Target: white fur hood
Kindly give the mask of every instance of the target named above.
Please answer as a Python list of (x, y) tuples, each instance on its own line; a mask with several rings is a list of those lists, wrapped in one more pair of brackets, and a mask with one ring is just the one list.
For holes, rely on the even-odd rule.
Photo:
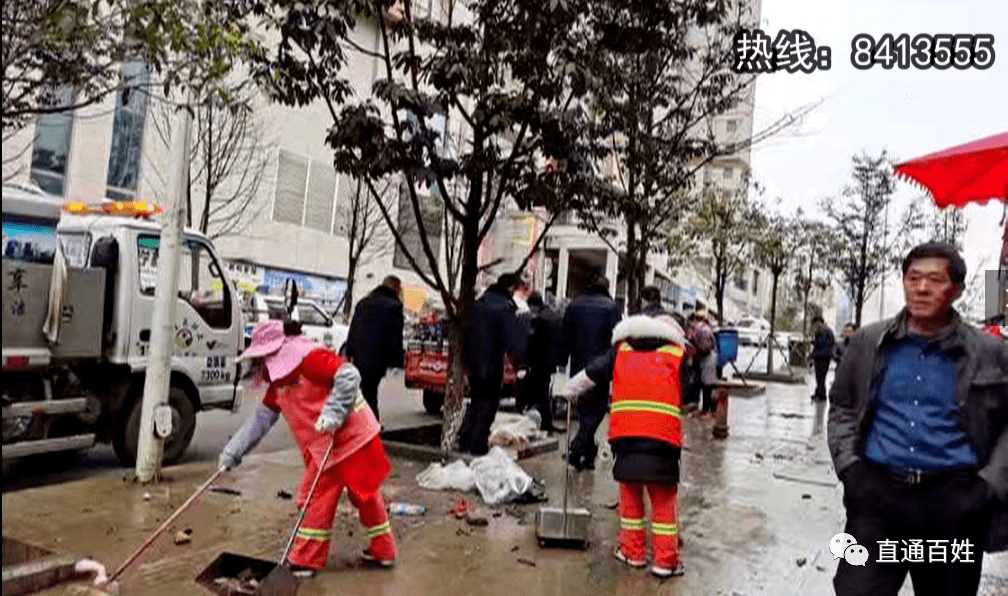
[(664, 339), (680, 345), (685, 345), (686, 339), (683, 330), (671, 316), (665, 315), (658, 317), (652, 317), (645, 315), (635, 315), (625, 318), (617, 324), (613, 331), (612, 344), (615, 345), (624, 339), (635, 338), (639, 339), (650, 338)]

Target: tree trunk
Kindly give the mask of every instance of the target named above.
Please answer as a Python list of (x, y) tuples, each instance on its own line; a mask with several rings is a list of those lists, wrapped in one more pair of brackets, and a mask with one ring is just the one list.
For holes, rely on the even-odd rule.
[(347, 283), (343, 299), (343, 315), (345, 321), (349, 321), (352, 314), (353, 296), (353, 292), (355, 281), (355, 276), (357, 265), (357, 259), (350, 259), (348, 266)]
[(804, 282), (803, 295), (803, 310), (802, 333), (803, 340), (808, 335), (807, 322), (807, 318), (808, 298), (811, 288), (815, 254), (815, 247), (813, 244), (813, 248), (809, 255), (809, 266), (808, 275)]
[(777, 301), (777, 292), (779, 279), (781, 272), (777, 271), (772, 271), (772, 289), (771, 296), (770, 323), (770, 332), (767, 341), (768, 354), (767, 361), (767, 374), (773, 374), (774, 364), (775, 332), (776, 305)]
[(627, 312), (631, 312), (636, 309), (639, 298), (639, 292), (640, 282), (642, 274), (639, 270), (639, 266), (640, 260), (638, 254), (640, 244), (637, 239), (635, 222), (628, 218), (627, 225), (627, 275), (626, 279), (627, 283), (627, 293), (626, 300)]
[(715, 298), (718, 320), (724, 322), (724, 293), (727, 277), (726, 260), (715, 257)]
[[(466, 216), (462, 226), (462, 265), (460, 274), (458, 300), (452, 304), (448, 303), (449, 296), (442, 295), (449, 317), (446, 326), (449, 342), (449, 373), (446, 385), (443, 413), (441, 448), (443, 464), (447, 464), (450, 452), (457, 442), (458, 433), (461, 427), (463, 414), (463, 400), (465, 393), (464, 336), (465, 324), (469, 321), (475, 299), (475, 290), (478, 274), (480, 207), (482, 195), (482, 185), (478, 179), (470, 188), (466, 208)], [(477, 147), (482, 147), (482, 140), (478, 134), (475, 143)]]
[(205, 140), (206, 158), (206, 179), (203, 211), (200, 224), (200, 230), (203, 234), (207, 234), (208, 226), (210, 204), (213, 191), (213, 183), (212, 160), (213, 156), (212, 129), (212, 101), (207, 104), (207, 128)]
[(457, 443), (457, 439), (464, 413), (463, 404), (465, 393), (464, 336), (464, 324), (459, 316), (449, 318), (446, 322), (446, 333), (449, 344), (449, 351), (448, 355), (449, 365), (447, 374), (443, 412), (441, 449), (442, 453), (442, 463), (447, 464), (450, 453)]

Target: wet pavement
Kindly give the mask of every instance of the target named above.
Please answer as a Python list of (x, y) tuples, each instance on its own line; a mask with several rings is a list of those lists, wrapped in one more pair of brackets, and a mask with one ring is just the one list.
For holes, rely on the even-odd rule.
[[(735, 596), (833, 594), (831, 580), (837, 565), (828, 549), (828, 540), (843, 529), (842, 490), (832, 471), (822, 424), (824, 410), (809, 401), (810, 386), (770, 385), (765, 395), (730, 398), (730, 436), (721, 442), (710, 438), (712, 422), (691, 416), (685, 419), (686, 444), (679, 501), (685, 577), (661, 581), (642, 571), (623, 567), (610, 556), (618, 527), (617, 486), (611, 476), (611, 453), (603, 446), (597, 469), (572, 475), (572, 505), (586, 506), (593, 514), (589, 549), (539, 548), (534, 531), (535, 504), (488, 507), (489, 526), (476, 528), (445, 514), (458, 496), (480, 504), (479, 495), (419, 490), (414, 479), (425, 465), (396, 458), (393, 475), (382, 488), (386, 500), (426, 505), (426, 516), (393, 518), (401, 559), (394, 570), (365, 568), (358, 555), (368, 541), (352, 507), (342, 499), (328, 568), (315, 579), (303, 581), (299, 595), (516, 594), (531, 595), (638, 594)], [(303, 469), (296, 450), (251, 456), (219, 483), (242, 494), (207, 493), (123, 577), (123, 594), (209, 594), (192, 580), (223, 551), (266, 559), (279, 556), (295, 516), (295, 501), (276, 496), (281, 489), (295, 494)], [(53, 551), (89, 555), (104, 563), (111, 571), (214, 471), (211, 463), (194, 463), (167, 469), (164, 483), (143, 488), (114, 475), (3, 494), (3, 534)], [(522, 467), (536, 478), (545, 479), (550, 503), (560, 503), (564, 468), (559, 454), (555, 452), (521, 460)], [(1008, 583), (1008, 558), (1003, 554), (985, 558), (985, 594), (1004, 594)], [(171, 536), (191, 527), (191, 544), (176, 547)], [(63, 586), (42, 593), (49, 595), (69, 593)]]

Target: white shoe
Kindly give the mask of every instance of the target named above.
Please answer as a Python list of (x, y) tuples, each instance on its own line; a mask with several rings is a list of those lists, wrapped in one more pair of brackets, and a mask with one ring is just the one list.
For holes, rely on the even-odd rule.
[(620, 547), (617, 546), (613, 553), (614, 558), (615, 558), (622, 563), (634, 568), (640, 569), (646, 567), (646, 561), (629, 559), (622, 551)]
[(672, 568), (661, 567), (657, 565), (653, 565), (649, 571), (655, 576), (663, 579), (671, 577), (678, 577), (684, 575), (685, 572), (683, 564), (680, 562), (676, 567)]

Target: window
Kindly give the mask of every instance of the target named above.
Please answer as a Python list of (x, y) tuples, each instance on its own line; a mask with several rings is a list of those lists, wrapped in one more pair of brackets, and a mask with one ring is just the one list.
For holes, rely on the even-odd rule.
[(736, 288), (743, 291), (747, 290), (746, 282), (746, 278), (744, 270), (739, 272), (735, 275), (734, 282)]
[[(33, 145), (30, 176), (31, 181), (47, 192), (59, 196), (64, 196), (66, 170), (74, 118), (73, 111), (68, 111), (40, 115), (36, 123), (36, 134)], [(62, 86), (56, 93), (53, 101), (55, 105), (71, 105), (73, 101), (72, 88)]]
[(279, 152), (272, 218), (274, 222), (294, 224), (299, 226), (303, 223), (305, 200), (309, 161), (307, 157), (303, 156), (281, 149)]
[(328, 327), (330, 323), (328, 318), (318, 307), (313, 304), (299, 304), (297, 306), (299, 319), (301, 323), (305, 325), (322, 326)]
[(432, 18), (432, 12), (434, 5), (434, 0), (413, 0), (413, 3), (411, 7), (412, 16), (416, 19), (423, 19)]
[(324, 232), (329, 232), (332, 225), (334, 201), (336, 190), (336, 172), (331, 162), (312, 160), (310, 166), (305, 203), (304, 226)]
[(753, 274), (752, 290), (754, 294), (758, 291), (759, 271), (754, 269)]
[(136, 197), (138, 187), (141, 155), (145, 124), (147, 101), (147, 93), (146, 88), (149, 83), (150, 71), (148, 66), (141, 62), (125, 62), (122, 73), (124, 87), (118, 97), (113, 127), (112, 144), (110, 153), (106, 193), (109, 198), (116, 200), (129, 200)]
[[(10, 217), (5, 215), (2, 223), (3, 241), (3, 257), (5, 265), (9, 261), (49, 264), (53, 263), (58, 242), (55, 223), (38, 221), (28, 218)], [(11, 280), (7, 279), (8, 286), (12, 284)], [(9, 274), (5, 268), (5, 275)], [(14, 276), (13, 269), (10, 275)], [(19, 267), (16, 271), (22, 271)]]
[(736, 131), (738, 122), (736, 119), (730, 119), (726, 121), (726, 130), (728, 133), (732, 133)]
[(284, 305), (282, 300), (264, 300), (266, 306), (268, 318), (274, 320), (283, 320), (285, 317)]
[[(185, 240), (183, 246), (179, 269), (178, 291), (179, 297), (188, 302), (210, 327), (224, 329), (231, 325), (231, 310), (230, 295), (218, 264), (204, 243), (193, 240)], [(140, 290), (144, 296), (154, 296), (157, 281), (158, 263), (159, 237), (148, 235), (141, 235), (138, 239), (138, 263)]]
[[(429, 260), (423, 250), (420, 232), (411, 202), (409, 190), (405, 182), (400, 187), (400, 191), (398, 215), (398, 228), (401, 237), (408, 250), (408, 254), (414, 259), (422, 271), (428, 274), (432, 273)], [(435, 188), (431, 188), (431, 194), (417, 192), (420, 204), (424, 227), (428, 241), (435, 256), (440, 255), (441, 228), (442, 224), (442, 208)], [(411, 267), (407, 255), (397, 241), (395, 248), (393, 263), (394, 267), (407, 269)]]

